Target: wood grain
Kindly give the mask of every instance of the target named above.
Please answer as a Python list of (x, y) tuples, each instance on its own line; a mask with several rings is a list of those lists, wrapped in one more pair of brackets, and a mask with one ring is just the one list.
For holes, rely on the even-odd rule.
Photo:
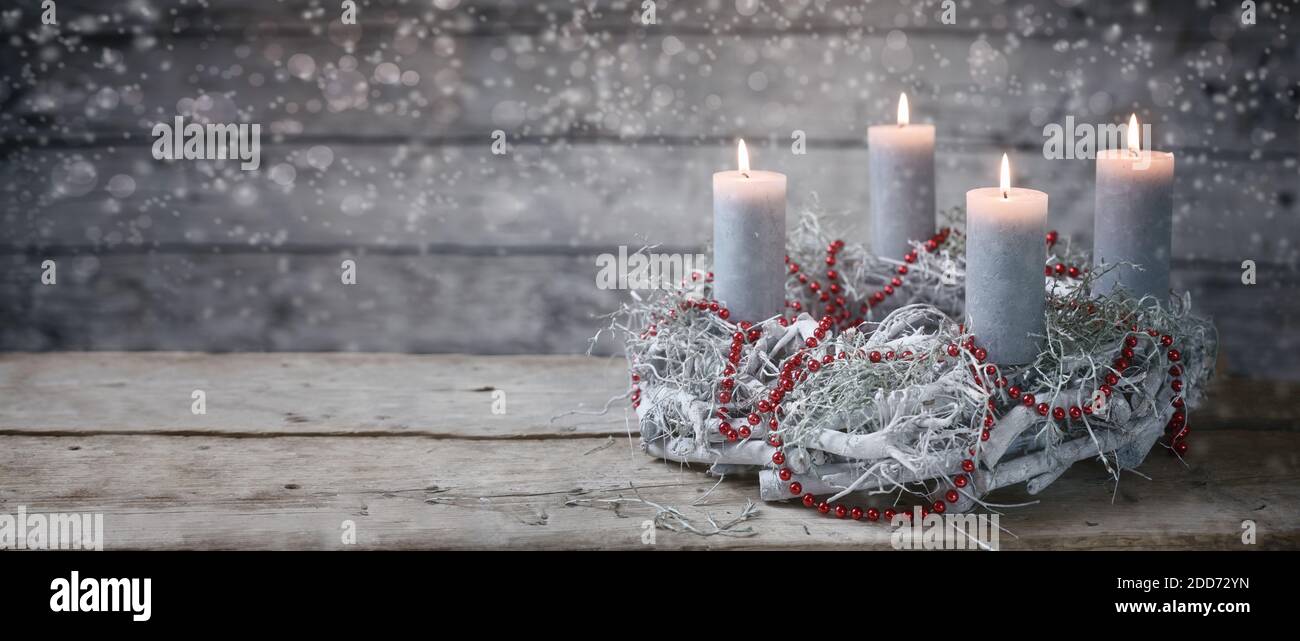
[[(29, 434), (106, 434), (125, 433), (245, 436), (306, 435), (409, 436), (473, 439), (560, 438), (636, 435), (640, 431), (624, 400), (614, 402), (606, 416), (567, 413), (598, 410), (626, 390), (626, 367), (622, 358), (558, 356), (492, 356), (369, 354), (227, 354), (72, 352), (68, 353), (0, 353), (0, 432)], [(1210, 387), (1208, 401), (1192, 413), (1190, 423), (1197, 430), (1300, 430), (1300, 383), (1245, 381), (1219, 375)], [(207, 415), (191, 413), (191, 392), (197, 388), (207, 393)], [(492, 412), (497, 390), (505, 394), (504, 414)]]
[[(599, 501), (638, 498), (679, 509), (707, 529), (706, 514), (721, 523), (733, 519), (758, 490), (753, 478), (727, 478), (719, 485), (701, 472), (653, 461), (636, 450), (626, 438), (535, 441), (320, 437), (234, 438), (100, 435), (54, 437), (0, 436), (0, 510), (103, 512), (107, 549), (342, 549), (340, 528), (346, 519), (356, 523), (357, 547), (373, 549), (642, 549), (643, 524), (655, 511), (639, 503), (610, 504)], [(1080, 463), (1038, 497), (1042, 503), (1006, 511), (1001, 520), (1003, 549), (1214, 549), (1295, 548), (1300, 545), (1299, 434), (1225, 432), (1201, 434), (1189, 469), (1157, 451), (1140, 470), (1150, 478), (1126, 474), (1116, 493), (1098, 464)], [(656, 547), (663, 549), (889, 549), (889, 528), (824, 518), (793, 504), (764, 504), (746, 525), (756, 534), (746, 538), (656, 532)], [(1241, 545), (1241, 522), (1249, 518), (1258, 524), (1258, 546)], [(995, 497), (1010, 503), (1031, 498), (1013, 490)]]
[[(0, 355), (0, 432), (157, 433), (244, 435), (416, 435), (473, 439), (623, 435), (640, 432), (626, 402), (616, 403), (607, 416), (562, 415), (571, 410), (595, 411), (626, 390), (626, 365), (621, 359), (576, 357), (347, 354), (44, 353)], [(206, 415), (191, 413), (191, 392), (197, 388), (206, 392)], [(498, 390), (504, 394), (503, 414), (493, 413)]]

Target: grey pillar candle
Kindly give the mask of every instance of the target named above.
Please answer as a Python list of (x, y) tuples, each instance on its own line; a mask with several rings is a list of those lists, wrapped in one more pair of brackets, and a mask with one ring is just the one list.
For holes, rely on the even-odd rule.
[(1040, 338), (1044, 333), (1045, 264), (1046, 260), (1045, 228), (1048, 209), (1048, 195), (1040, 191), (1010, 187), (1008, 160), (1003, 155), (1001, 187), (976, 189), (966, 192), (967, 222), (965, 311), (969, 330), (976, 338), (977, 344), (987, 350), (991, 361), (1010, 365), (1032, 362), (1040, 352)]
[(713, 175), (714, 228), (713, 241), (713, 297), (730, 311), (733, 322), (744, 320), (758, 322), (783, 313), (785, 299), (786, 175), (774, 172), (750, 170), (745, 146), (742, 140), (738, 146), (739, 170), (718, 172)]
[[(1173, 154), (1139, 149), (1137, 118), (1132, 116), (1129, 123), (1126, 150), (1105, 150), (1098, 153), (1096, 168), (1093, 268), (1110, 265), (1096, 280), (1095, 293), (1108, 294), (1121, 286), (1137, 297), (1152, 295), (1162, 302), (1168, 300), (1172, 223), (1172, 192), (1175, 162)], [(1141, 266), (1140, 270), (1118, 263), (1130, 263)]]
[(906, 95), (901, 95), (898, 110), (898, 124), (871, 126), (868, 131), (872, 250), (875, 255), (899, 260), (910, 249), (909, 241), (925, 241), (935, 234), (935, 170), (934, 157), (935, 129), (933, 125), (910, 124)]

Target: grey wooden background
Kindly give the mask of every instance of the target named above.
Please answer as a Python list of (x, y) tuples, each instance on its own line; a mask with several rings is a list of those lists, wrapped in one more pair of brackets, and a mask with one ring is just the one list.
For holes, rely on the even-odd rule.
[[(1157, 146), (1178, 153), (1174, 281), (1219, 321), (1229, 371), (1254, 378), (1300, 378), (1297, 189), (1300, 185), (1300, 8), (1295, 0), (1258, 3), (1257, 25), (1240, 25), (1240, 3), (1208, 0), (956, 2), (956, 25), (940, 23), (940, 1), (658, 1), (656, 26), (640, 25), (641, 3), (504, 0), (359, 1), (359, 25), (343, 26), (335, 0), (58, 0), (59, 28), (41, 27), (37, 0), (21, 0), (0, 14), (0, 349), (356, 350), (493, 353), (578, 353), (625, 292), (596, 289), (596, 254), (658, 243), (667, 251), (702, 252), (710, 237), (710, 173), (733, 163), (735, 137), (749, 140), (757, 166), (789, 173), (791, 204), (842, 213), (847, 237), (866, 240), (866, 125), (891, 120), (899, 90), (909, 92), (916, 120), (938, 125), (940, 207), (960, 205), (967, 188), (993, 184), (998, 154), (1010, 150), (1017, 182), (1051, 193), (1051, 225), (1080, 242), (1091, 242), (1093, 166), (1089, 160), (1044, 160), (1042, 128), (1052, 122), (1122, 123), (1132, 110), (1152, 125)], [(177, 115), (262, 124), (262, 168), (248, 173), (235, 162), (157, 161), (150, 154), (150, 128)], [(338, 266), (345, 257), (358, 262), (358, 285), (341, 285)], [(494, 157), (489, 147), (493, 129), (507, 132), (511, 153)], [(40, 285), (40, 263), (57, 260), (58, 285)], [(1240, 284), (1241, 261), (1257, 261), (1259, 285)], [(790, 153), (792, 131), (807, 132), (808, 154)]]

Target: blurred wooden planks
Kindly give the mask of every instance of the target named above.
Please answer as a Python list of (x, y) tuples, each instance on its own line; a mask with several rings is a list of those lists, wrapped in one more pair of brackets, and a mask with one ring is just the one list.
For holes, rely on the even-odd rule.
[[(269, 144), (262, 149), (263, 174), (291, 176), (282, 182), (241, 171), (235, 161), (156, 163), (146, 147), (32, 152), (19, 161), (0, 164), (0, 218), (6, 229), (0, 252), (32, 247), (78, 247), (90, 252), (139, 251), (155, 246), (185, 245), (196, 254), (222, 243), (273, 252), (343, 245), (356, 248), (412, 245), (498, 247), (635, 245), (702, 246), (711, 235), (711, 173), (735, 164), (732, 144), (675, 144), (555, 143), (516, 145), (508, 156), (492, 155), (486, 136), (480, 144)], [(1300, 163), (1289, 161), (1224, 161), (1209, 155), (1179, 157), (1175, 203), (1175, 259), (1236, 262), (1246, 259), (1294, 265), (1300, 252), (1294, 240)], [(758, 165), (789, 174), (792, 226), (800, 209), (816, 204), (826, 212), (844, 215), (838, 223), (848, 238), (866, 241), (868, 201), (866, 145), (820, 146), (814, 141), (804, 155), (792, 155), (786, 142), (757, 140), (750, 147)], [(1094, 205), (1094, 164), (1086, 160), (1043, 161), (1035, 152), (1012, 153), (1015, 183), (1048, 190), (1052, 198), (1049, 225), (1080, 242), (1090, 243)], [(967, 189), (996, 182), (998, 150), (942, 145), (938, 157), (937, 200), (941, 210), (964, 206)], [(119, 198), (106, 189), (118, 173), (133, 176), (134, 192)]]
[[(13, 37), (0, 63), (0, 349), (316, 349), (577, 353), (621, 294), (594, 289), (594, 254), (647, 244), (696, 253), (708, 245), (709, 174), (731, 164), (733, 137), (747, 136), (760, 164), (789, 173), (795, 209), (817, 198), (826, 210), (845, 213), (845, 237), (865, 241), (865, 125), (891, 119), (898, 90), (911, 92), (917, 120), (937, 121), (940, 133), (939, 205), (960, 206), (966, 188), (992, 182), (997, 154), (1011, 148), (1017, 182), (1052, 193), (1052, 226), (1086, 244), (1092, 231), (1092, 163), (1041, 158), (1044, 124), (1117, 122), (1132, 109), (1153, 123), (1156, 143), (1179, 151), (1174, 250), (1178, 285), (1193, 290), (1199, 309), (1218, 316), (1230, 372), (1300, 378), (1296, 299), (1299, 80), (1295, 3), (1267, 3), (1253, 28), (1237, 24), (1236, 7), (1163, 0), (1142, 3), (958, 2), (956, 25), (940, 24), (938, 3), (759, 2), (752, 5), (658, 2), (659, 25), (638, 24), (639, 2), (361, 2), (360, 26), (341, 27), (333, 2), (95, 2), (59, 2), (60, 30), (33, 30), (36, 14), (25, 7), (0, 15), (0, 31)], [(149, 153), (149, 127), (180, 112), (221, 121), (264, 124), (262, 170), (242, 173), (231, 163), (155, 161)], [(38, 285), (39, 263), (60, 258), (61, 285)], [(338, 262), (359, 259), (359, 285), (338, 286)], [(1260, 286), (1239, 285), (1239, 266), (1247, 258), (1261, 264)], [(492, 130), (506, 130), (512, 149), (506, 158), (488, 152)], [(808, 154), (792, 155), (790, 133), (797, 129), (809, 136)], [(117, 176), (131, 177), (128, 196), (105, 191)]]
[[(732, 476), (719, 483), (701, 471), (655, 461), (639, 452), (619, 413), (586, 423), (543, 418), (593, 401), (622, 384), (624, 371), (615, 360), (545, 357), (509, 358), (380, 355), (10, 354), (0, 358), (0, 511), (103, 512), (107, 549), (340, 549), (344, 520), (356, 526), (357, 547), (373, 549), (642, 549), (644, 525), (655, 513), (643, 500), (679, 509), (706, 529), (709, 515), (722, 524), (736, 517), (756, 492), (754, 478)], [(1198, 434), (1187, 467), (1157, 449), (1140, 469), (1144, 476), (1125, 475), (1117, 490), (1095, 462), (1081, 462), (1036, 498), (1014, 487), (995, 496), (1001, 503), (1042, 502), (1003, 513), (1001, 547), (1008, 549), (1241, 549), (1241, 521), (1256, 521), (1260, 549), (1300, 547), (1299, 432), (1257, 430), (1258, 386), (1216, 392), (1215, 411), (1240, 417)], [(664, 548), (888, 548), (890, 529), (820, 517), (794, 504), (764, 504), (741, 528), (753, 528), (753, 537), (700, 536), (657, 531), (654, 545)], [(1295, 423), (1297, 392), (1279, 387), (1270, 411)], [(208, 415), (189, 415), (189, 388), (207, 385)], [(506, 414), (492, 414), (491, 394), (475, 389), (479, 384), (507, 392)]]

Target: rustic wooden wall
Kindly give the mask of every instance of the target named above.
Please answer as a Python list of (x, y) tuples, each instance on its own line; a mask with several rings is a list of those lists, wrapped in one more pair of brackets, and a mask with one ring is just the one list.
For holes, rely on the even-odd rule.
[[(1248, 376), (1300, 378), (1297, 188), (1300, 184), (1300, 8), (1295, 0), (1259, 2), (1257, 25), (1241, 26), (1238, 2), (1197, 0), (956, 2), (957, 24), (940, 23), (940, 1), (658, 1), (656, 26), (639, 24), (640, 1), (578, 2), (510, 0), (360, 1), (360, 25), (343, 26), (334, 0), (58, 0), (58, 30), (40, 26), (38, 0), (0, 9), (0, 225), (0, 349), (360, 350), (499, 353), (584, 351), (602, 313), (627, 294), (595, 288), (595, 254), (647, 243), (696, 253), (709, 243), (710, 173), (732, 163), (734, 137), (750, 140), (757, 165), (789, 173), (792, 204), (843, 213), (848, 236), (865, 238), (865, 125), (891, 119), (899, 90), (909, 91), (916, 119), (939, 126), (939, 205), (961, 205), (966, 188), (992, 183), (999, 151), (1011, 150), (1018, 183), (1051, 192), (1051, 225), (1081, 242), (1091, 241), (1093, 165), (1087, 160), (1047, 160), (1041, 156), (1045, 123), (1116, 123), (1133, 111), (1153, 126), (1157, 146), (1178, 152), (1174, 277), (1221, 326), (1228, 369)], [(262, 168), (248, 173), (234, 162), (156, 161), (150, 153), (150, 128), (177, 115), (262, 124)], [(338, 276), (342, 258), (358, 260), (358, 285), (342, 286)], [(507, 131), (512, 152), (496, 157), (488, 149), (493, 129)], [(41, 260), (59, 263), (58, 285), (40, 285)], [(1259, 285), (1240, 284), (1241, 261), (1257, 261)], [(793, 130), (807, 132), (808, 154), (790, 153)]]

